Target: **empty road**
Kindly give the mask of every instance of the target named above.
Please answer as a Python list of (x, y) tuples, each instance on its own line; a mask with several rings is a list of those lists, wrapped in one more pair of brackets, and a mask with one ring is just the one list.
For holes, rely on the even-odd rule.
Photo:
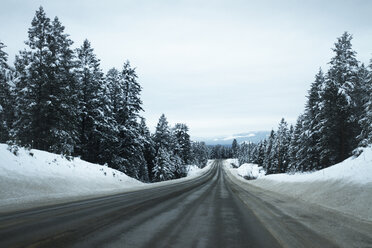
[[(76, 202), (22, 211), (0, 215), (0, 247), (271, 247), (372, 247), (372, 236), (367, 232), (372, 231), (370, 223), (364, 223), (358, 231), (353, 225), (359, 226), (359, 222), (352, 223), (344, 228), (333, 232), (326, 226), (327, 232), (316, 227), (324, 222), (328, 224), (330, 218), (334, 221), (350, 220), (345, 216), (334, 218), (325, 210), (323, 217), (320, 209), (314, 217), (311, 208), (296, 202), (290, 203), (282, 199), (254, 189), (250, 191), (232, 180), (222, 167), (222, 161), (215, 161), (210, 171), (198, 178), (159, 187)], [(343, 232), (349, 232), (348, 236), (337, 238)], [(324, 219), (316, 221), (319, 216)], [(293, 215), (291, 207), (295, 209)], [(296, 217), (297, 213), (303, 217)]]

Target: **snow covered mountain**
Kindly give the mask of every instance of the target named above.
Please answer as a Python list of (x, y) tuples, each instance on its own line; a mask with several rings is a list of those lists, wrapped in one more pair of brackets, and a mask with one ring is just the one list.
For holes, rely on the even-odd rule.
[(251, 132), (235, 134), (227, 136), (219, 136), (203, 138), (204, 137), (193, 137), (194, 140), (199, 141), (203, 141), (208, 145), (218, 145), (216, 144), (225, 145), (231, 145), (233, 140), (236, 139), (238, 143), (249, 142), (257, 143), (267, 137), (270, 133), (270, 131), (251, 131)]

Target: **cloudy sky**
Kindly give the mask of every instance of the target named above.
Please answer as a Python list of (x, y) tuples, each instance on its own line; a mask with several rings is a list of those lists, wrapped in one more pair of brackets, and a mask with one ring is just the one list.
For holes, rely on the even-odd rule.
[(42, 5), (50, 19), (57, 15), (75, 43), (74, 47), (80, 46), (85, 38), (90, 40), (105, 72), (112, 67), (120, 68), (127, 58), (136, 67), (140, 82), (143, 87), (142, 98), (148, 125), (153, 128), (161, 114), (165, 113), (171, 123), (182, 122), (188, 124), (194, 137), (205, 137), (230, 134), (275, 128), (282, 116), (292, 124), (303, 109), (308, 88), (320, 66), (326, 69), (328, 62), (333, 55), (331, 49), (336, 40), (345, 30), (354, 35), (353, 44), (360, 61), (367, 63), (372, 56), (372, 1), (364, 0), (336, 1), (236, 1), (230, 0), (218, 1), (162, 1), (84, 0), (64, 1), (50, 0), (46, 1), (34, 0), (2, 0), (0, 11), (0, 38), (7, 46), (6, 51), (12, 61), (19, 50), (25, 47), (24, 42), (27, 38), (27, 31), (37, 8)]

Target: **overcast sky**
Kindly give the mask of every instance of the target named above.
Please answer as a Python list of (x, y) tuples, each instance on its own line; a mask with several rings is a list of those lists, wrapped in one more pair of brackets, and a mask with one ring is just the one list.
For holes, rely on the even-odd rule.
[(333, 55), (331, 49), (336, 39), (346, 30), (354, 36), (353, 45), (360, 61), (367, 63), (372, 56), (372, 1), (327, 1), (189, 1), (147, 1), (135, 0), (131, 1), (89, 0), (60, 1), (54, 0), (43, 1), (37, 0), (2, 0), (0, 11), (0, 38), (7, 46), (6, 50), (12, 62), (19, 50), (25, 47), (24, 42), (27, 38), (27, 32), (36, 11), (41, 4), (50, 18), (57, 15), (74, 42), (74, 47), (80, 46), (85, 38), (90, 40), (105, 72), (112, 67), (120, 68), (127, 58), (137, 69), (139, 81), (143, 87), (142, 97), (145, 117), (152, 130), (163, 112), (171, 123), (182, 122), (188, 124), (193, 137), (205, 137), (276, 128), (282, 116), (292, 124), (303, 109), (306, 100), (305, 95), (320, 66), (326, 69), (329, 61)]

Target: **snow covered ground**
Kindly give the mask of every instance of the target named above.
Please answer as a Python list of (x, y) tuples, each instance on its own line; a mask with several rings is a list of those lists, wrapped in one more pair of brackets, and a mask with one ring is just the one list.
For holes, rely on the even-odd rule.
[(224, 165), (237, 179), (258, 187), (313, 203), (364, 219), (372, 221), (372, 147), (364, 149), (363, 153), (359, 157), (355, 158), (351, 157), (340, 163), (325, 169), (311, 173), (300, 173), (292, 175), (288, 174), (280, 174), (264, 176), (256, 180), (246, 180), (238, 175), (238, 169), (233, 169), (229, 164), (235, 160), (227, 160)]
[(159, 186), (163, 185), (191, 179), (201, 175), (209, 170), (211, 165), (211, 161), (209, 161), (207, 166), (202, 169), (191, 166), (190, 173), (186, 178), (151, 184), (145, 184), (130, 177), (123, 173), (105, 166), (90, 163), (77, 158), (70, 161), (62, 156), (38, 150), (27, 150), (20, 148), (17, 156), (8, 150), (8, 146), (4, 144), (0, 144), (0, 211), (14, 210), (43, 205), (53, 204), (111, 194), (124, 192)]
[(264, 176), (265, 176), (265, 172), (263, 168), (255, 164), (250, 164), (246, 163), (244, 164), (243, 164), (236, 169), (237, 174), (242, 177), (249, 180), (260, 178)]

